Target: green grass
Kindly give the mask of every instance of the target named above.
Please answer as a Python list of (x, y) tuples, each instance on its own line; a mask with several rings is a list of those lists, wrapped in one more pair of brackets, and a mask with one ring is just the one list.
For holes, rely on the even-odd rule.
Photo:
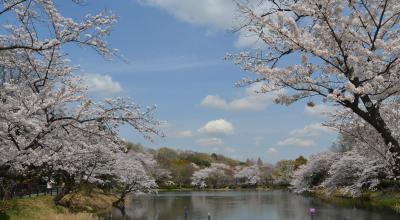
[(38, 219), (42, 216), (48, 216), (55, 213), (64, 211), (62, 207), (56, 207), (52, 201), (52, 197), (48, 196), (39, 196), (41, 197), (28, 198), (16, 199), (5, 202), (3, 204), (6, 208), (6, 212), (0, 218), (1, 219), (13, 219), (17, 220), (34, 219)]
[(362, 207), (368, 206), (376, 208), (381, 208), (390, 209), (400, 214), (400, 192), (391, 191), (387, 192), (367, 192), (357, 198), (348, 197), (335, 193), (328, 196), (324, 190), (318, 190), (311, 194), (327, 202), (331, 202), (337, 204), (347, 206), (364, 206)]
[(55, 205), (53, 201), (51, 196), (40, 196), (38, 197), (17, 199), (11, 200), (5, 202), (1, 202), (0, 204), (5, 211), (4, 213), (0, 214), (0, 220), (59, 220), (98, 220), (98, 217), (95, 215), (87, 213), (71, 213), (68, 209), (61, 206)]
[(400, 213), (400, 192), (393, 192), (389, 193), (380, 193), (372, 197), (371, 198), (372, 203), (376, 205), (377, 206), (388, 207), (393, 210), (399, 213)]
[(60, 202), (61, 205), (67, 207), (71, 210), (78, 212), (89, 212), (96, 213), (103, 212), (108, 210), (112, 207), (112, 203), (118, 199), (116, 196), (110, 193), (106, 193), (101, 190), (97, 189), (81, 189), (81, 190), (69, 194), (65, 196)]

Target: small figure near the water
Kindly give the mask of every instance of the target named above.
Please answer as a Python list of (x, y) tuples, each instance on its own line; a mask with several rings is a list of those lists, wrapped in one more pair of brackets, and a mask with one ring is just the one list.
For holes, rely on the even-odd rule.
[(316, 212), (316, 209), (314, 208), (310, 208), (309, 210), (311, 218), (313, 220)]

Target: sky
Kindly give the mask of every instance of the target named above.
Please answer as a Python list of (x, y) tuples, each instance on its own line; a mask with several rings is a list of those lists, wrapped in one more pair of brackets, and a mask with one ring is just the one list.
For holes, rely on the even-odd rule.
[[(287, 106), (273, 104), (273, 94), (255, 94), (256, 85), (243, 88), (234, 87), (236, 82), (246, 76), (251, 76), (250, 72), (245, 72), (231, 61), (223, 59), (226, 54), (254, 50), (262, 46), (256, 38), (243, 32), (232, 32), (237, 16), (234, 4), (229, 0), (120, 0), (116, 1), (98, 0), (88, 0), (84, 6), (78, 6), (58, 0), (59, 7), (64, 15), (79, 19), (88, 13), (94, 14), (103, 10), (112, 11), (118, 18), (118, 22), (113, 28), (108, 41), (112, 47), (117, 48), (123, 58), (104, 59), (89, 48), (72, 47), (66, 49), (72, 63), (80, 66), (79, 74), (83, 75), (91, 96), (95, 99), (101, 99), (109, 97), (128, 97), (143, 106), (157, 105), (156, 118), (164, 122), (161, 129), (166, 134), (165, 138), (154, 137), (153, 143), (143, 139), (140, 134), (127, 127), (123, 127), (120, 132), (121, 136), (127, 140), (153, 148), (168, 147), (178, 149), (223, 154), (240, 160), (260, 158), (272, 164), (281, 159), (293, 159), (301, 155), (307, 156), (328, 149), (337, 136), (335, 132), (321, 125), (326, 119), (320, 112), (329, 111), (331, 107), (319, 102), (314, 108), (307, 107), (306, 101)], [(289, 64), (295, 60), (285, 60)]]

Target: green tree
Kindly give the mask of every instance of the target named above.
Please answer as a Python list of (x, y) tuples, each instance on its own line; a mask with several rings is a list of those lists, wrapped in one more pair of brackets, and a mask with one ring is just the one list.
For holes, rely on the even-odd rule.
[(172, 173), (173, 180), (181, 189), (183, 185), (190, 185), (191, 181), (191, 179), (190, 179), (193, 174), (195, 169), (191, 163), (190, 161), (178, 159), (177, 160), (173, 160), (170, 165), (170, 170)]
[(299, 168), (301, 166), (307, 163), (307, 159), (306, 159), (302, 156), (300, 156), (294, 160), (294, 168), (295, 170)]

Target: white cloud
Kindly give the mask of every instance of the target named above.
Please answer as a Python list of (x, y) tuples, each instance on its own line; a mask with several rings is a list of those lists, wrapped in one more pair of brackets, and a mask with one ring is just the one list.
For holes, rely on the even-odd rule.
[(208, 95), (202, 100), (201, 105), (205, 107), (211, 107), (220, 109), (224, 109), (227, 108), (227, 102), (220, 97), (216, 95)]
[(202, 127), (198, 129), (198, 132), (211, 135), (229, 135), (234, 133), (234, 127), (231, 122), (227, 121), (223, 119), (219, 119), (217, 120), (213, 120), (208, 122)]
[(86, 74), (81, 78), (83, 78), (83, 82), (90, 92), (97, 92), (107, 94), (113, 94), (121, 92), (123, 90), (119, 82), (113, 81), (112, 77), (108, 75), (92, 74)]
[(319, 123), (313, 123), (315, 124), (310, 124), (300, 129), (297, 129), (293, 130), (289, 133), (289, 137), (285, 139), (278, 142), (277, 145), (280, 146), (291, 146), (308, 147), (312, 146), (315, 144), (314, 140), (319, 137), (326, 134), (331, 134), (335, 132), (331, 129)]
[(273, 153), (278, 153), (278, 150), (276, 148), (272, 147), (268, 149), (267, 152), (268, 153), (275, 154)]
[[(187, 23), (204, 26), (211, 29), (212, 31), (208, 30), (206, 35), (209, 36), (216, 30), (238, 29), (243, 24), (248, 22), (246, 18), (243, 17), (237, 7), (235, 1), (231, 0), (136, 0), (144, 5), (155, 7), (163, 9), (180, 20)], [(257, 48), (261, 48), (265, 44), (258, 40), (258, 36), (247, 31), (238, 31), (238, 38), (235, 44), (236, 47)], [(268, 1), (252, 0), (246, 0), (247, 6), (253, 9), (256, 14), (263, 14), (267, 8), (271, 7), (271, 3)]]
[(332, 132), (334, 131), (330, 128), (322, 125), (323, 124), (318, 123), (314, 123), (314, 124), (307, 125), (301, 129), (296, 129), (294, 130), (289, 133), (291, 136), (302, 137), (318, 137), (324, 134), (334, 133)]
[(179, 131), (174, 134), (175, 137), (192, 137), (193, 135), (193, 134), (190, 130), (187, 130), (183, 131)]
[(246, 89), (243, 96), (229, 101), (224, 99), (217, 95), (209, 95), (204, 98), (201, 103), (201, 106), (206, 107), (220, 109), (230, 111), (261, 111), (266, 109), (269, 105), (273, 103), (275, 97), (278, 93), (282, 93), (283, 91), (267, 93), (257, 93), (261, 86), (261, 84), (255, 84), (250, 87)]
[(240, 31), (238, 35), (238, 37), (235, 43), (235, 46), (238, 48), (244, 48), (261, 49), (266, 47), (265, 43), (261, 40), (257, 34), (248, 32), (246, 31)]
[(330, 113), (334, 111), (334, 107), (326, 105), (327, 104), (319, 104), (312, 107), (308, 106), (306, 106), (304, 110), (306, 114), (312, 116), (316, 116), (323, 117)]
[(280, 146), (289, 146), (306, 147), (310, 147), (314, 145), (314, 141), (307, 139), (300, 138), (296, 137), (290, 137), (278, 142), (277, 145)]
[(219, 146), (224, 144), (223, 140), (219, 138), (205, 138), (203, 139), (199, 139), (195, 141), (196, 143), (197, 144), (201, 146)]
[(235, 15), (236, 7), (234, 1), (230, 0), (138, 0), (143, 4), (164, 9), (165, 10), (180, 20), (188, 23), (210, 27), (214, 29), (228, 29), (232, 26)]

